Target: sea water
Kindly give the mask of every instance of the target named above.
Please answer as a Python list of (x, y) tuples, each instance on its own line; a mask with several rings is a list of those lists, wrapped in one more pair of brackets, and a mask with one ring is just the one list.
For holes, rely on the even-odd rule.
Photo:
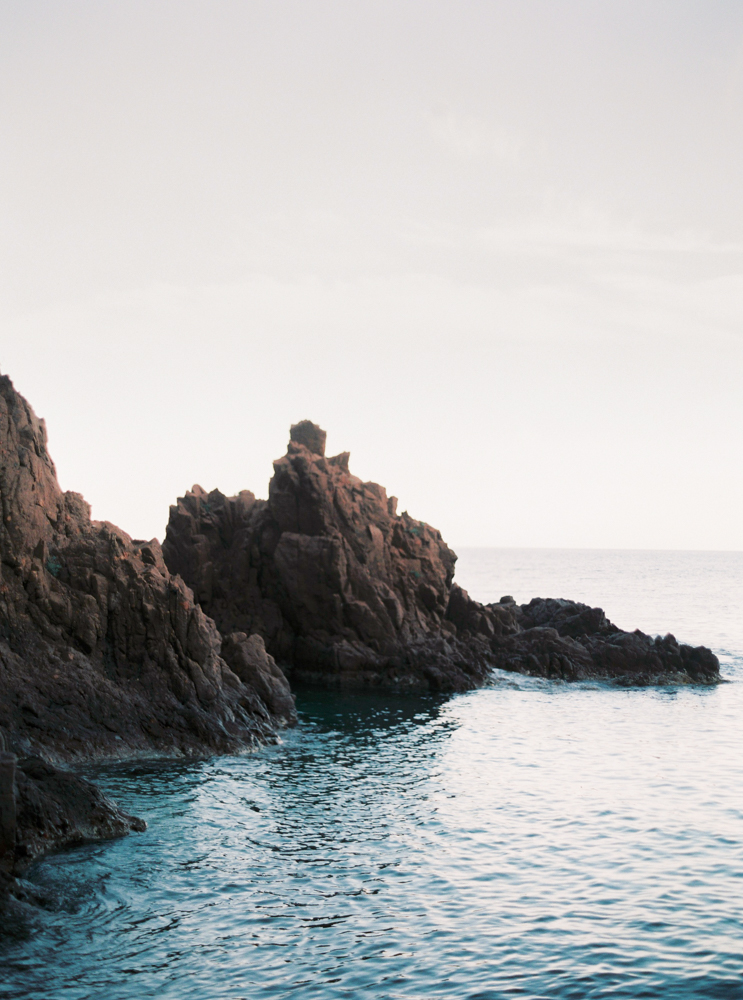
[(622, 690), (591, 683), (572, 685), (497, 673), (487, 689), (451, 698), (300, 693), (300, 725), (276, 745), (249, 756), (175, 763), (155, 761), (85, 769), (123, 805), (148, 821), (147, 833), (48, 857), (28, 874), (59, 901), (30, 939), (0, 945), (1, 1000), (104, 1000), (258, 998), (457, 998), (743, 998), (743, 553), (470, 550), (461, 553), (457, 577), (475, 598), (565, 596), (602, 606), (617, 625), (709, 645), (720, 657), (727, 683), (717, 687)]

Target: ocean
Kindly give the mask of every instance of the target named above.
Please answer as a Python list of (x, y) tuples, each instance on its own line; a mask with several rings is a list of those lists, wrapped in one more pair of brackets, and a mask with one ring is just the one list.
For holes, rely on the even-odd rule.
[(497, 673), (486, 689), (450, 698), (299, 693), (300, 725), (279, 744), (249, 756), (182, 762), (143, 761), (84, 769), (125, 807), (148, 820), (146, 833), (45, 858), (27, 876), (56, 895), (59, 909), (42, 915), (39, 931), (27, 940), (0, 944), (1, 1000), (235, 1000), (363, 997), (367, 1000), (496, 1000), (500, 998), (743, 998), (743, 553), (471, 549), (460, 552), (457, 579), (476, 599), (566, 597), (601, 606), (618, 626), (709, 645), (718, 655), (727, 684), (705, 688), (616, 689), (596, 683), (568, 684)]

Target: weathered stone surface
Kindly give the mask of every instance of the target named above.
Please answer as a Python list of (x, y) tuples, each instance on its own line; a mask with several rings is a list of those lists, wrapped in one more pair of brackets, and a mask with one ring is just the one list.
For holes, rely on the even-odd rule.
[(146, 753), (188, 754), (209, 751), (235, 751), (275, 739), (275, 726), (288, 720), (290, 713), (275, 717), (252, 685), (240, 679), (221, 657), (221, 636), (182, 580), (169, 574), (158, 541), (136, 541), (111, 523), (91, 521), (89, 507), (79, 494), (61, 492), (47, 447), (46, 429), (7, 377), (0, 377), (0, 732), (5, 732), (9, 749), (20, 755), (40, 754), (53, 761)]
[(312, 453), (321, 456), (325, 456), (326, 432), (310, 421), (304, 420), (295, 425), (292, 425), (290, 429), (290, 440), (296, 443), (304, 446)]
[(0, 868), (11, 868), (14, 861), (17, 824), (16, 784), (16, 768), (17, 760), (15, 755), (2, 751), (0, 755)]
[(477, 635), (465, 647), (445, 618), (456, 557), (435, 529), (405, 513), (396, 515), (396, 500), (375, 483), (364, 483), (348, 471), (348, 454), (324, 458), (325, 433), (306, 420), (292, 428), (287, 455), (275, 463), (268, 501), (258, 501), (246, 491), (233, 498), (195, 487), (172, 508), (163, 549), (168, 567), (188, 581), (206, 612), (216, 619), (223, 633), (259, 634), (269, 651), (295, 680), (347, 687), (385, 687), (401, 690), (465, 690), (485, 680), (489, 669), (488, 648)]
[(51, 851), (76, 846), (85, 842), (118, 838), (132, 831), (142, 832), (147, 827), (143, 821), (124, 812), (88, 781), (58, 768), (39, 758), (18, 759), (10, 753), (0, 752), (0, 905), (0, 937), (27, 932), (34, 919), (34, 907), (47, 904), (44, 892), (18, 878), (37, 857)]
[(719, 665), (710, 650), (677, 645), (672, 637), (661, 640), (619, 630), (600, 611), (571, 601), (537, 599), (519, 608), (510, 596), (483, 607), (453, 582), (455, 555), (434, 528), (396, 511), (396, 502), (377, 484), (363, 482), (349, 472), (349, 453), (325, 458), (325, 433), (308, 421), (292, 426), (287, 455), (275, 462), (268, 501), (259, 501), (247, 490), (232, 498), (196, 486), (172, 507), (163, 552), (169, 569), (185, 578), (206, 611), (223, 631), (261, 636), (267, 649), (294, 680), (341, 687), (460, 691), (485, 683), (493, 667), (539, 676), (572, 680), (596, 678), (631, 684), (674, 682), (709, 683), (719, 679)]
[[(608, 620), (602, 609), (563, 599), (536, 599), (518, 607), (509, 596), (498, 603), (484, 606), (472, 601), (466, 593), (453, 585), (448, 614), (457, 625), (459, 635), (479, 634), (488, 640), (493, 665), (501, 669), (533, 676), (571, 681), (582, 680), (607, 680), (619, 685), (645, 686), (654, 684), (683, 683), (711, 684), (719, 681), (719, 662), (710, 649), (679, 644), (672, 635), (653, 638), (639, 631), (625, 632)], [(510, 620), (512, 626), (496, 631), (493, 627), (493, 615), (503, 622)]]
[(254, 690), (258, 696), (254, 710), (258, 713), (267, 709), (270, 716), (279, 719), (288, 725), (294, 725), (297, 720), (294, 699), (290, 692), (286, 678), (271, 655), (267, 653), (262, 637), (257, 634), (248, 636), (244, 633), (234, 632), (227, 636), (223, 643), (222, 654), (229, 666), (245, 685)]
[(124, 812), (109, 799), (91, 782), (52, 765), (38, 757), (19, 759), (16, 772), (16, 832), (13, 871), (18, 875), (35, 859), (50, 850), (58, 850), (91, 841), (119, 838), (132, 830), (142, 832), (147, 827), (143, 821)]

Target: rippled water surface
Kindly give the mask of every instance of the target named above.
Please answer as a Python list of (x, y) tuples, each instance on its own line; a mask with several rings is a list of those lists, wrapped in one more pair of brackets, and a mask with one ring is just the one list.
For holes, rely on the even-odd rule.
[(34, 938), (0, 947), (0, 999), (166, 998), (422, 998), (743, 997), (743, 694), (743, 553), (518, 552), (493, 550), (461, 552), (459, 579), (478, 598), (569, 596), (602, 605), (619, 625), (706, 643), (718, 652), (731, 683), (708, 689), (623, 690), (496, 676), (490, 688), (452, 699), (303, 695), (298, 700), (302, 722), (282, 743), (252, 756), (185, 763), (145, 762), (88, 769), (121, 803), (149, 821), (147, 833), (50, 857), (33, 868), (31, 878), (55, 892), (63, 909), (46, 915)]

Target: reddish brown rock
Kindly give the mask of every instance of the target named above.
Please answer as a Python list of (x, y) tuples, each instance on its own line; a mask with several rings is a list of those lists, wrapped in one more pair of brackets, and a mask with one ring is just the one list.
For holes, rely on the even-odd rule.
[(143, 832), (147, 827), (143, 821), (124, 812), (89, 781), (56, 767), (38, 757), (19, 759), (16, 770), (16, 833), (12, 871), (18, 875), (35, 859), (46, 852), (78, 845), (89, 841), (115, 839), (133, 831)]
[(279, 714), (267, 706), (253, 685), (237, 676), (221, 656), (221, 636), (183, 581), (168, 572), (157, 541), (135, 541), (111, 523), (91, 521), (89, 507), (79, 494), (61, 492), (47, 447), (45, 427), (6, 377), (0, 377), (0, 667), (0, 732), (5, 732), (7, 747), (21, 755), (40, 754), (55, 761), (147, 753), (188, 754), (212, 751), (235, 751), (275, 739), (275, 727), (295, 719), (287, 685)]
[(246, 491), (232, 498), (196, 486), (172, 507), (163, 550), (168, 567), (187, 581), (204, 608), (224, 633), (259, 634), (268, 650), (296, 681), (351, 688), (457, 691), (485, 684), (493, 667), (540, 676), (567, 679), (601, 678), (637, 684), (676, 681), (710, 682), (720, 677), (716, 658), (707, 650), (665, 646), (636, 633), (630, 642), (599, 610), (565, 601), (534, 601), (520, 608), (509, 598), (488, 606), (479, 605), (453, 582), (455, 555), (433, 527), (396, 511), (396, 503), (378, 484), (363, 482), (349, 472), (349, 453), (325, 458), (325, 432), (307, 420), (293, 426), (287, 454), (276, 462), (267, 502)]
[(187, 580), (207, 613), (214, 617), (223, 632), (258, 633), (275, 659), (291, 669), (292, 679), (348, 687), (385, 687), (403, 690), (464, 690), (484, 681), (490, 668), (488, 646), (476, 635), (464, 647), (445, 618), (456, 558), (436, 530), (406, 514), (396, 515), (396, 501), (379, 485), (362, 481), (349, 472), (347, 452), (329, 459), (324, 456), (325, 432), (308, 421), (293, 426), (287, 455), (275, 463), (268, 501), (258, 501), (247, 491), (229, 499), (216, 490), (209, 494), (196, 486), (172, 508), (163, 549), (169, 568)]

